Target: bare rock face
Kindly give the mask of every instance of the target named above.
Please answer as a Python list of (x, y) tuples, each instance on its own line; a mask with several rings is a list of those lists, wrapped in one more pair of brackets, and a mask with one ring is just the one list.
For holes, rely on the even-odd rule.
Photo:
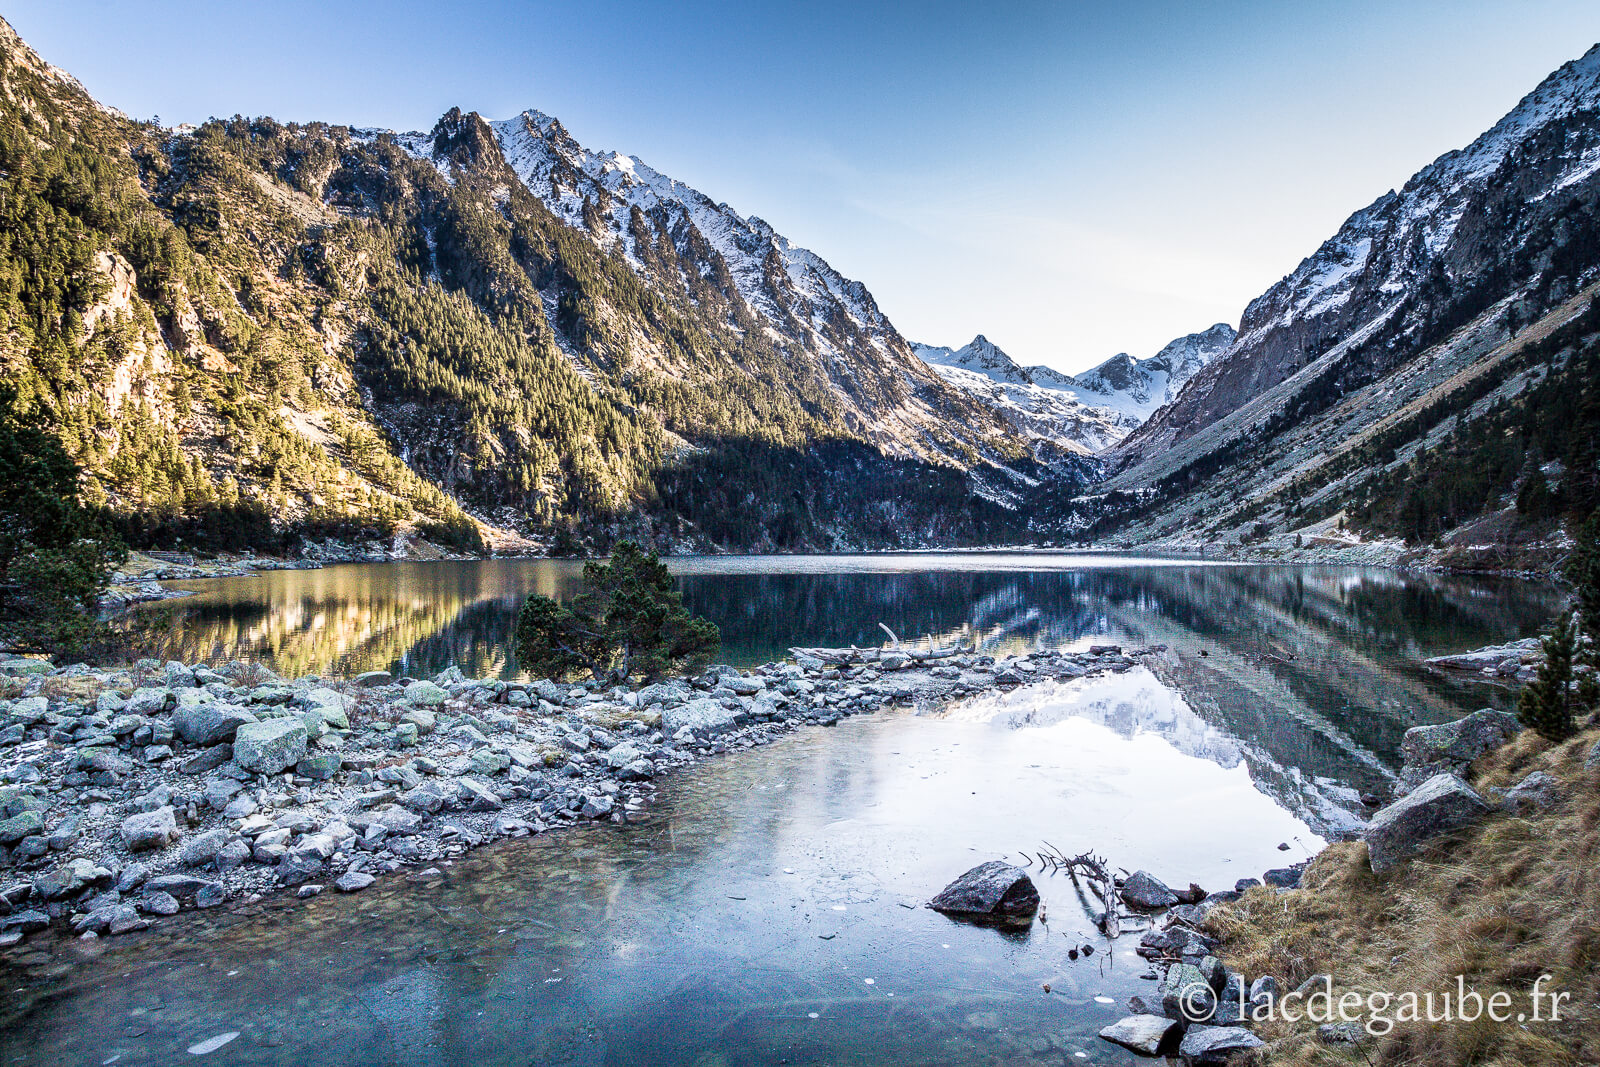
[(1371, 821), (1365, 834), (1372, 870), (1378, 874), (1386, 873), (1423, 848), (1429, 841), (1471, 825), (1490, 811), (1488, 803), (1462, 779), (1453, 774), (1443, 773), (1430, 778), (1406, 796), (1378, 812)]
[(944, 888), (928, 905), (935, 910), (951, 915), (1012, 921), (1030, 919), (1037, 910), (1040, 900), (1037, 890), (1028, 875), (1022, 869), (1000, 861), (989, 861), (971, 869)]

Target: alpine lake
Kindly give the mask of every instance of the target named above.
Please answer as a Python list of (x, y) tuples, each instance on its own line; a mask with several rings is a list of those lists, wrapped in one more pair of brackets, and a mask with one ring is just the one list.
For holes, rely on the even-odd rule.
[[(831, 729), (801, 728), (768, 745), (711, 759), (659, 779), (659, 796), (640, 819), (496, 842), (423, 879), (396, 873), (358, 895), (281, 898), (178, 916), (141, 933), (97, 942), (44, 933), (0, 954), (0, 1064), (642, 1064), (663, 1065), (1128, 1063), (1135, 1057), (1096, 1036), (1153, 985), (1129, 935), (1107, 942), (1070, 878), (1031, 868), (1045, 907), (1029, 928), (1015, 932), (953, 921), (922, 906), (947, 882), (975, 864), (1055, 846), (1067, 855), (1091, 849), (1119, 867), (1216, 890), (1306, 857), (1360, 816), (1360, 793), (1387, 790), (1405, 729), (1512, 702), (1508, 689), (1429, 673), (1421, 659), (1536, 634), (1558, 608), (1559, 590), (1535, 582), (1338, 567), (1249, 566), (1065, 553), (958, 553), (816, 557), (681, 558), (670, 561), (689, 607), (720, 625), (725, 662), (744, 667), (784, 657), (790, 646), (880, 645), (885, 623), (906, 641), (971, 642), (989, 654), (1106, 643), (1168, 647), (1148, 668), (848, 719)], [(131, 649), (189, 662), (255, 659), (286, 675), (344, 675), (380, 668), (424, 678), (454, 663), (472, 676), (519, 674), (506, 648), (523, 597), (574, 590), (582, 565), (549, 559), (347, 565), (178, 584), (193, 595), (136, 610), (125, 622)]]

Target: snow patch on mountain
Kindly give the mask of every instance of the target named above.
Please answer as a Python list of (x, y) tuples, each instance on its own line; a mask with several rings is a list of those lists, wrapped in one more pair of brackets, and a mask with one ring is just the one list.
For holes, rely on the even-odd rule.
[(1066, 379), (1077, 392), (1082, 402), (1112, 409), (1141, 423), (1176, 397), (1186, 383), (1205, 366), (1228, 350), (1235, 339), (1235, 331), (1227, 323), (1217, 323), (1206, 330), (1175, 339), (1155, 355), (1140, 361), (1122, 352), (1092, 369)]

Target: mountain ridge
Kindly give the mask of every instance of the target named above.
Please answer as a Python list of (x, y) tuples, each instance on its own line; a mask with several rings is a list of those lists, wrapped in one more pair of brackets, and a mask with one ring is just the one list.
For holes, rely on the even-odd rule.
[(384, 538), (411, 530), (474, 544), (484, 522), (547, 542), (604, 544), (626, 534), (673, 547), (768, 549), (966, 544), (1029, 538), (1053, 488), (1081, 488), (1091, 466), (1038, 455), (999, 412), (946, 383), (916, 358), (864, 287), (770, 229), (621, 154), (583, 150), (552, 118), (533, 111), (494, 124), (455, 108), (423, 135), (237, 117), (174, 130), (128, 120), (37, 57), (7, 26), (0, 38), (4, 174), (26, 222), (0, 250), (7, 267), (46, 248), (44, 267), (8, 272), (0, 363), (20, 386), (19, 403), (48, 417), (87, 472), (86, 491), (132, 542), (275, 548), (311, 537)]
[(1599, 477), (1591, 441), (1600, 427), (1600, 336), (1594, 300), (1600, 275), (1600, 48), (1599, 44), (1548, 76), (1489, 129), (1462, 149), (1443, 154), (1403, 184), (1349, 216), (1338, 232), (1246, 308), (1235, 343), (1194, 377), (1178, 397), (1105, 453), (1110, 477), (1095, 489), (1107, 506), (1098, 529), (1117, 529), (1122, 543), (1270, 543), (1293, 552), (1303, 542), (1358, 545), (1362, 536), (1404, 539), (1413, 551), (1469, 566), (1502, 566), (1521, 558), (1544, 567), (1594, 508)]

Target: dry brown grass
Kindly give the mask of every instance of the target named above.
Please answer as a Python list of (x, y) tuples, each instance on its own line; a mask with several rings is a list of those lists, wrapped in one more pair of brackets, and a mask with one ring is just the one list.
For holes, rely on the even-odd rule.
[[(1496, 815), (1383, 879), (1372, 875), (1363, 843), (1334, 844), (1307, 869), (1301, 890), (1280, 894), (1261, 888), (1214, 912), (1207, 925), (1224, 940), (1224, 959), (1249, 977), (1271, 972), (1287, 990), (1315, 973), (1332, 973), (1336, 993), (1454, 992), (1458, 975), (1485, 999), (1502, 990), (1511, 996), (1513, 1020), (1499, 1024), (1485, 1015), (1475, 1023), (1396, 1022), (1392, 1033), (1368, 1038), (1361, 1049), (1318, 1044), (1313, 1024), (1275, 1021), (1259, 1029), (1273, 1045), (1266, 1061), (1275, 1064), (1594, 1064), (1600, 1059), (1600, 771), (1586, 771), (1582, 763), (1600, 729), (1554, 747), (1529, 732), (1480, 762), (1471, 775), (1479, 790), (1513, 784), (1533, 770), (1546, 770), (1563, 784), (1563, 798), (1550, 810), (1525, 817)], [(1515, 1022), (1514, 1013), (1528, 1010), (1531, 987), (1540, 974), (1550, 974), (1543, 990), (1570, 992), (1559, 1022)]]

